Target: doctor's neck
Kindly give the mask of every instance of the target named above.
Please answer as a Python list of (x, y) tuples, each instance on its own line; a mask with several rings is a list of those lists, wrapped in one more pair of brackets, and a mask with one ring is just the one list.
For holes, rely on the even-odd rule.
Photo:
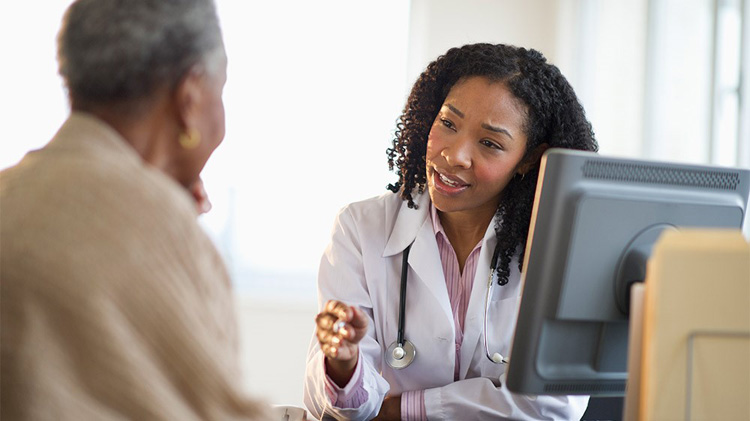
[[(461, 269), (466, 258), (474, 248), (483, 238), (489, 225), (492, 221), (495, 214), (495, 210), (491, 208), (483, 210), (475, 209), (466, 211), (444, 212), (438, 210), (438, 215), (442, 226), (451, 244), (456, 252)], [(463, 254), (464, 258), (460, 258)]]

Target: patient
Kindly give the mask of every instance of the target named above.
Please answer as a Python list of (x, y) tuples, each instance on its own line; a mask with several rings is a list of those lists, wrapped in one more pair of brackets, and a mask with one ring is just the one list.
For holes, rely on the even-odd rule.
[(0, 276), (2, 280), (0, 402), (4, 419), (186, 419), (267, 418), (267, 406), (243, 394), (238, 355), (238, 338), (229, 278), (215, 247), (196, 222), (198, 210), (207, 207), (199, 177), (206, 162), (224, 136), (223, 90), (227, 63), (215, 7), (211, 0), (78, 0), (67, 11), (58, 40), (59, 70), (69, 95), (72, 112), (48, 145), (27, 155), (18, 165), (0, 173)]

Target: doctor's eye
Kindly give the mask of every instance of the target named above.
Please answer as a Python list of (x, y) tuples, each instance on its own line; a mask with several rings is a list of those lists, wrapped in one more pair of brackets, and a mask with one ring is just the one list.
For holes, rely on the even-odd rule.
[(499, 150), (503, 150), (503, 147), (499, 144), (498, 143), (488, 139), (481, 139), (479, 143), (489, 148)]
[(446, 118), (442, 117), (440, 119), (441, 124), (447, 128), (452, 130), (455, 131), (456, 129), (454, 123)]

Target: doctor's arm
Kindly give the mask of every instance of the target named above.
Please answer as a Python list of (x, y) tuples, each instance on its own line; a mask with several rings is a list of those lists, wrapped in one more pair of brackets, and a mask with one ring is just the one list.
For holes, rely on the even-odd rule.
[[(342, 308), (334, 302), (331, 314), (319, 317), (316, 323), (316, 330), (309, 349), (304, 390), (305, 404), (314, 417), (320, 418), (326, 413), (340, 419), (372, 419), (377, 415), (389, 386), (379, 373), (380, 347), (375, 338), (371, 299), (367, 291), (358, 234), (354, 222), (345, 207), (337, 216), (331, 241), (321, 260), (318, 282), (319, 303), (322, 315), (327, 313), (329, 299), (350, 305), (351, 313), (342, 314)], [(328, 327), (328, 334), (332, 333), (333, 318), (347, 321), (343, 332), (337, 332), (340, 342), (332, 359), (333, 335), (319, 335), (321, 324)], [(354, 356), (354, 368), (352, 373), (349, 361), (342, 364), (337, 362), (336, 355), (345, 361)], [(347, 338), (351, 334), (358, 336), (356, 346), (352, 347)], [(360, 317), (367, 321), (364, 328), (356, 319)]]
[(358, 344), (366, 334), (369, 323), (366, 315), (355, 306), (349, 306), (342, 302), (330, 299), (325, 305), (323, 310), (316, 316), (316, 335), (319, 347), (325, 356), (324, 360), (328, 377), (340, 388), (344, 388), (351, 380), (357, 366), (359, 351)]
[(539, 396), (516, 394), (509, 391), (505, 385), (505, 373), (497, 381), (484, 377), (480, 377), (460, 380), (442, 387), (424, 390), (425, 407), (428, 419), (460, 419), (467, 416), (475, 420), (505, 418), (523, 420), (579, 420), (585, 411), (588, 403), (588, 396)]

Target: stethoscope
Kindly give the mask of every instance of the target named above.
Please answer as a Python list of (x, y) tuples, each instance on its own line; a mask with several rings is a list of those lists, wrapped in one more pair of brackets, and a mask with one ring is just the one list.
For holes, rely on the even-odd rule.
[[(416, 349), (414, 344), (404, 338), (405, 310), (406, 290), (408, 266), (408, 257), (411, 246), (411, 243), (403, 252), (402, 262), (399, 305), (399, 320), (398, 325), (397, 340), (390, 345), (385, 352), (384, 356), (387, 364), (395, 369), (402, 369), (409, 366), (416, 357)], [(497, 352), (490, 353), (488, 340), (487, 329), (489, 317), (489, 305), (493, 287), (497, 272), (497, 262), (499, 254), (499, 248), (496, 245), (490, 267), (490, 272), (485, 299), (483, 330), (483, 339), (486, 357), (492, 362), (498, 364), (506, 364), (510, 361)]]

